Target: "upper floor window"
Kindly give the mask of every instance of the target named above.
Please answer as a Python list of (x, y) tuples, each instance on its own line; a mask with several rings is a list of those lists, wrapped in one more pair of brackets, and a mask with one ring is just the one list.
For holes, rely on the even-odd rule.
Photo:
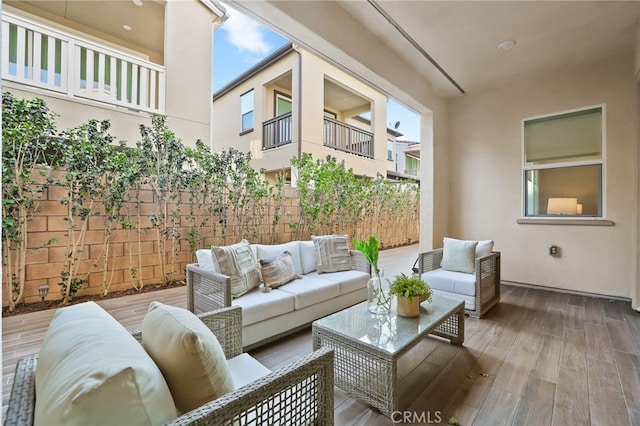
[(255, 91), (251, 90), (240, 96), (241, 102), (241, 132), (245, 132), (253, 129), (254, 102), (254, 92)]
[(605, 161), (605, 146), (604, 105), (524, 120), (523, 146), (524, 211), (526, 217), (603, 217), (603, 180)]
[(393, 151), (393, 147), (394, 143), (393, 140), (389, 139), (387, 141), (387, 158), (389, 161), (393, 161), (394, 160)]

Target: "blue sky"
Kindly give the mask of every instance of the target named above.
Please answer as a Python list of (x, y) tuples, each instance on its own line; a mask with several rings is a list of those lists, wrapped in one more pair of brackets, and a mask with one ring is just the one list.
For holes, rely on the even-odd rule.
[[(214, 92), (220, 89), (248, 69), (276, 50), (289, 42), (287, 39), (243, 15), (230, 7), (225, 5), (230, 16), (221, 28), (217, 29), (214, 36), (213, 75), (213, 88)], [(387, 107), (387, 127), (394, 128), (395, 122), (400, 121), (399, 131), (404, 135), (401, 139), (419, 141), (419, 133), (420, 125), (418, 116), (393, 100), (389, 100)]]

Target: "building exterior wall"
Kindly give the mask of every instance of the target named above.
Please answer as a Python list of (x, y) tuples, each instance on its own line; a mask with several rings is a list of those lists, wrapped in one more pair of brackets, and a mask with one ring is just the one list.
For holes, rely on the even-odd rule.
[[(502, 252), (502, 276), (504, 280), (621, 297), (631, 297), (636, 274), (637, 246), (638, 191), (634, 183), (638, 172), (638, 134), (636, 126), (639, 111), (633, 69), (633, 56), (627, 55), (611, 58), (588, 67), (566, 69), (514, 81), (495, 89), (454, 100), (451, 105), (450, 196), (450, 236), (468, 239), (495, 239), (497, 249)], [(615, 226), (517, 224), (517, 220), (522, 217), (522, 119), (563, 111), (597, 104), (606, 104), (606, 170), (603, 178), (606, 219), (613, 221)], [(550, 244), (561, 247), (561, 257), (553, 257), (548, 254)]]
[[(386, 97), (381, 93), (301, 48), (298, 52), (292, 52), (286, 56), (235, 87), (213, 102), (213, 127), (212, 149), (217, 152), (224, 148), (233, 147), (243, 152), (250, 151), (256, 167), (271, 171), (290, 167), (290, 160), (303, 152), (312, 154), (315, 159), (322, 159), (330, 155), (343, 162), (357, 174), (375, 177), (377, 173), (386, 174), (387, 167), (386, 156)], [(335, 150), (324, 146), (324, 91), (325, 77), (335, 81), (364, 98), (369, 100), (372, 107), (373, 127), (347, 119), (339, 114), (337, 119), (367, 130), (374, 133), (374, 160)], [(292, 143), (280, 147), (262, 150), (262, 122), (274, 117), (274, 89), (292, 96)], [(240, 95), (254, 89), (254, 118), (253, 131), (242, 134), (240, 124)], [(291, 87), (280, 87), (272, 82), (291, 71)], [(298, 134), (302, 145), (298, 147)]]
[[(149, 20), (149, 26), (164, 26), (164, 51), (151, 51), (128, 41), (98, 32), (77, 22), (57, 16), (23, 2), (11, 3), (20, 9), (3, 6), (3, 10), (8, 10), (102, 45), (148, 60), (165, 68), (165, 101), (163, 107), (169, 126), (186, 145), (194, 146), (197, 138), (209, 142), (211, 132), (210, 125), (211, 109), (210, 96), (211, 90), (212, 22), (219, 18), (198, 0), (170, 1), (165, 3), (164, 16), (153, 14), (154, 21)], [(111, 122), (110, 133), (118, 140), (124, 140), (132, 147), (140, 137), (139, 128), (141, 124), (150, 125), (150, 113), (140, 111), (95, 100), (76, 97), (24, 84), (3, 80), (3, 89), (12, 92), (16, 97), (29, 98), (39, 97), (45, 100), (50, 109), (57, 114), (58, 130), (64, 130), (85, 123), (90, 119), (107, 120)], [(138, 32), (145, 28), (137, 28)]]

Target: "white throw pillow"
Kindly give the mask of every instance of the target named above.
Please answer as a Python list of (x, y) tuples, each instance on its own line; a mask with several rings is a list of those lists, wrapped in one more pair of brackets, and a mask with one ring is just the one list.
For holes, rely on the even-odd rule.
[(332, 272), (347, 271), (352, 269), (351, 260), (348, 244), (348, 239), (347, 235), (327, 235), (323, 236), (312, 236), (312, 240), (314, 245), (317, 263), (317, 273), (327, 273)]
[(212, 254), (213, 262), (217, 270), (221, 273), (230, 277), (231, 281), (231, 289), (232, 297), (238, 297), (259, 286), (260, 282), (260, 269), (251, 247), (247, 240), (243, 240), (239, 243), (227, 246), (212, 246)]
[(445, 237), (444, 242), (443, 257), (440, 265), (442, 269), (459, 272), (474, 273), (475, 269), (475, 252), (478, 241), (471, 241), (459, 240)]
[(300, 241), (300, 248), (301, 260), (302, 274), (308, 274), (316, 270), (317, 266), (317, 262), (314, 245), (313, 241)]
[(93, 301), (58, 309), (50, 323), (42, 344), (36, 369), (36, 395), (34, 425), (81, 425), (102, 424), (125, 425), (159, 425), (177, 418), (178, 414), (165, 379), (160, 370), (138, 342), (121, 324)]
[(483, 257), (488, 255), (492, 252), (494, 245), (494, 241), (492, 240), (480, 240), (482, 241), (478, 241), (478, 245), (476, 246), (475, 257), (478, 258)]
[(160, 369), (166, 380), (176, 405), (181, 412), (185, 413), (234, 390), (233, 382), (222, 347), (213, 333), (197, 316), (185, 309), (167, 305), (155, 301), (150, 304), (143, 321), (142, 332), (143, 345)]

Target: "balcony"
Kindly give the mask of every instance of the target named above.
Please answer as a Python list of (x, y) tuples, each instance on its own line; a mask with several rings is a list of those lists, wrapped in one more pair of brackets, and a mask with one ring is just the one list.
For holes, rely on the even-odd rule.
[(290, 112), (263, 122), (263, 150), (267, 150), (291, 143), (292, 141), (292, 128), (291, 124), (292, 114)]
[(409, 176), (412, 176), (417, 177), (419, 174), (419, 169), (405, 169), (404, 173)]
[(344, 123), (332, 118), (324, 117), (324, 138), (323, 145), (341, 151), (368, 158), (373, 158), (373, 133), (365, 131), (356, 127)]
[(2, 12), (2, 80), (9, 81), (56, 92), (72, 98), (83, 98), (135, 110), (156, 113), (164, 113), (165, 105), (165, 71), (163, 67), (127, 53), (94, 42), (9, 12)]

